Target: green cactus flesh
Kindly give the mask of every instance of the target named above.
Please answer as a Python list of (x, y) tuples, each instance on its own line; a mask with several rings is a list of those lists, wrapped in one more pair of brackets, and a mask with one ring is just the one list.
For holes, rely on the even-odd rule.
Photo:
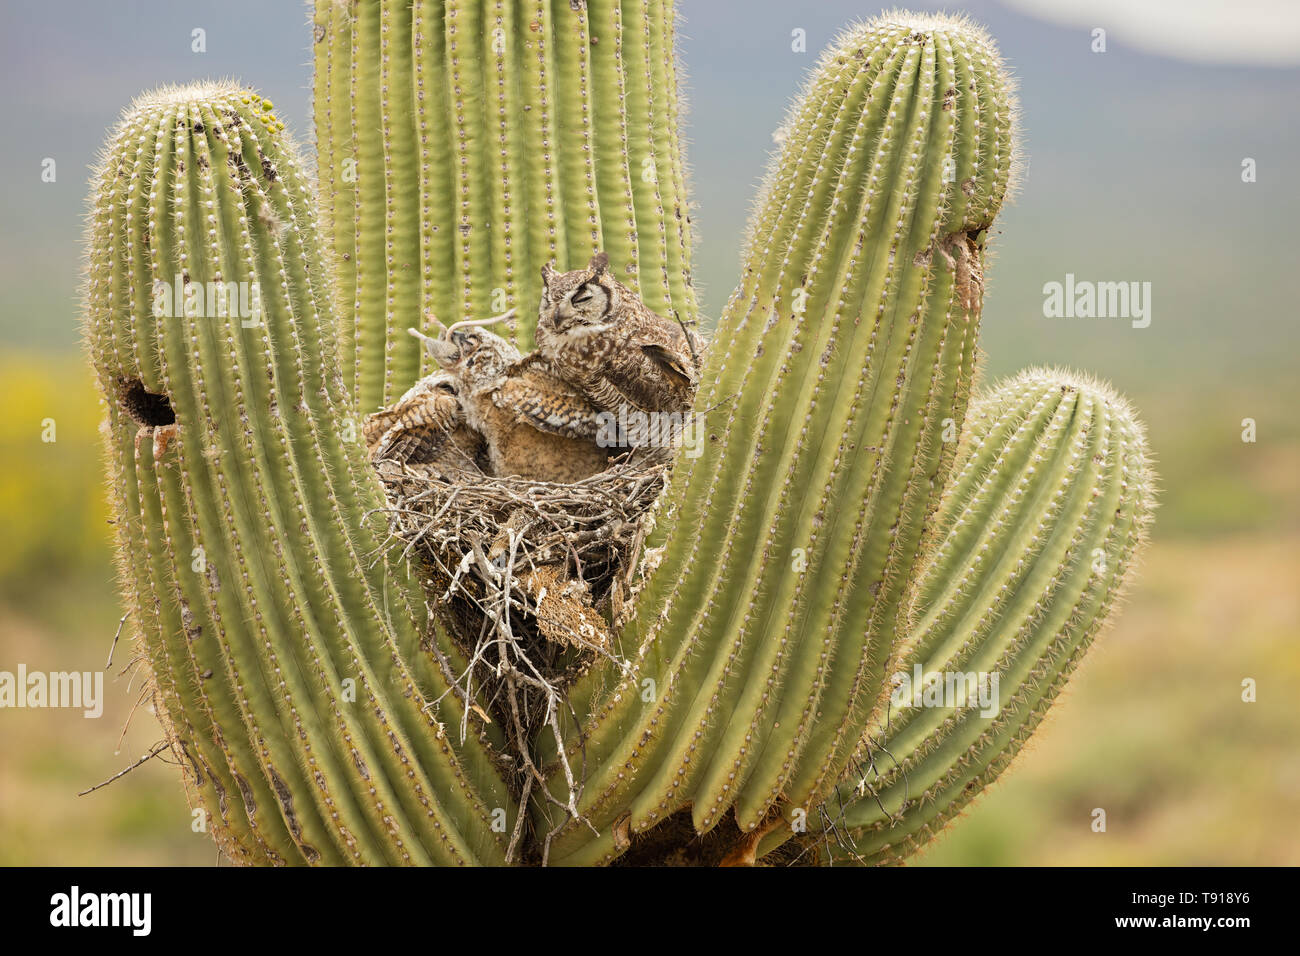
[(1002, 66), (985, 40), (967, 31), (880, 22), (849, 31), (828, 51), (785, 125), (785, 144), (771, 171), (752, 228), (743, 276), (716, 333), (697, 407), (714, 407), (702, 457), (679, 462), (657, 535), (665, 556), (640, 597), (629, 640), (644, 652), (636, 670), (620, 680), (598, 668), (575, 695), (592, 720), (574, 734), (571, 755), (587, 761), (587, 814), (602, 836), (572, 824), (553, 851), (585, 862), (614, 853), (612, 823), (628, 813), (633, 834), (691, 804), (696, 829), (708, 830), (731, 808), (742, 830), (753, 830), (781, 797), (794, 806), (812, 807), (834, 786), (882, 688), (895, 610), (917, 559), (919, 539), (950, 466), (955, 445), (941, 441), (945, 420), (960, 422), (970, 386), (982, 291), (983, 240), (1010, 182), (1013, 107)]
[[(215, 85), (160, 92), (138, 100), (119, 125), (93, 184), (87, 333), (109, 415), (107, 426), (125, 589), (147, 646), (163, 707), (188, 761), (190, 783), (233, 857), (278, 862), (464, 863), (501, 861), (505, 847), (489, 821), (494, 809), (517, 814), (484, 740), (453, 740), (460, 710), (432, 656), (418, 647), (428, 615), (404, 565), (386, 557), (363, 516), (383, 501), (355, 435), (356, 408), (339, 375), (327, 281), (308, 184), (266, 101), (240, 89)], [(261, 318), (198, 296), (225, 283), (261, 292)], [(164, 309), (161, 291), (175, 285), (192, 294)], [(164, 420), (174, 414), (176, 440), (166, 445)]]
[(335, 251), (341, 290), (345, 377), (365, 413), (400, 396), (417, 376), (421, 351), (404, 330), (429, 313), (445, 322), (521, 309), (516, 337), (521, 347), (530, 348), (543, 264), (556, 259), (561, 268), (578, 268), (602, 247), (651, 309), (692, 319), (697, 311), (689, 273), (690, 225), (681, 152), (671, 2), (421, 0), (319, 0), (315, 6), (315, 121), (325, 226)]
[[(706, 352), (697, 404), (706, 437), (698, 456), (681, 453), (657, 510), (633, 612), (617, 637), (626, 667), (598, 659), (566, 692), (561, 744), (544, 728), (526, 758), (457, 684), (467, 659), (376, 514), (386, 503), (359, 440), (358, 416), (398, 397), (424, 370), (408, 325), (520, 311), (515, 340), (529, 348), (543, 263), (576, 268), (601, 248), (652, 310), (696, 321), (670, 2), (316, 0), (314, 19), (318, 198), (268, 102), (225, 83), (166, 90), (138, 100), (113, 134), (93, 184), (86, 331), (103, 396), (123, 588), (187, 786), (228, 856), (249, 863), (437, 863), (672, 861), (715, 861), (894, 862), (921, 846), (1011, 761), (1108, 615), (1142, 538), (1154, 493), (1138, 424), (1111, 392), (1072, 375), (1030, 372), (977, 400), (962, 433), (974, 375), (987, 236), (1013, 181), (1015, 102), (1008, 76), (989, 38), (962, 18), (889, 14), (845, 32), (822, 57), (786, 121), (749, 232), (741, 279)], [(913, 669), (997, 674), (1002, 692), (997, 714), (896, 703), (894, 676)], [(261, 291), (261, 322), (193, 296), (226, 283)], [(547, 767), (551, 784), (518, 806), (520, 764)], [(511, 855), (515, 832), (527, 834), (528, 851)]]
[[(955, 472), (935, 523), (938, 543), (918, 572), (910, 626), (895, 652), (896, 693), (878, 709), (856, 756), (854, 773), (811, 822), (819, 852), (837, 861), (892, 862), (913, 853), (1005, 769), (1040, 721), (1112, 610), (1145, 536), (1154, 500), (1154, 484), (1141, 427), (1125, 403), (1106, 387), (1071, 373), (1031, 369), (973, 401)], [(944, 685), (972, 688), (971, 678), (986, 680), (996, 694), (981, 699), (969, 688), (958, 701), (924, 697), (925, 680), (935, 678)]]

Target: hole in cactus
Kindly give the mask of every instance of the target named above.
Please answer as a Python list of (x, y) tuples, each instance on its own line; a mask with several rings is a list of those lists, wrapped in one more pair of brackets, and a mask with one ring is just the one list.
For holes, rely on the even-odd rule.
[(172, 425), (177, 420), (167, 395), (150, 393), (139, 379), (121, 382), (119, 394), (122, 407), (136, 424), (145, 427), (154, 427)]
[[(727, 858), (746, 842), (746, 835), (741, 832), (735, 820), (734, 809), (726, 810), (716, 825), (704, 834), (697, 834), (692, 821), (692, 810), (688, 806), (673, 813), (642, 833), (631, 834), (624, 853), (612, 864), (617, 867), (670, 866), (697, 866), (712, 867), (726, 864)], [(809, 866), (824, 862), (826, 853), (816, 846), (812, 849), (801, 843), (788, 843), (770, 850), (762, 859), (765, 866)]]

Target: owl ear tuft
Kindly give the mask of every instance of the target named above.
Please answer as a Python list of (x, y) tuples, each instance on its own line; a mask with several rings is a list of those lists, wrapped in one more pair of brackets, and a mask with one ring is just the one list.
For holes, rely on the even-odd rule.
[(607, 271), (609, 267), (609, 257), (606, 252), (600, 251), (595, 254), (588, 263), (588, 270), (592, 278), (598, 277)]
[(543, 288), (548, 289), (554, 279), (558, 274), (553, 261), (543, 264), (541, 271), (541, 276), (543, 283)]

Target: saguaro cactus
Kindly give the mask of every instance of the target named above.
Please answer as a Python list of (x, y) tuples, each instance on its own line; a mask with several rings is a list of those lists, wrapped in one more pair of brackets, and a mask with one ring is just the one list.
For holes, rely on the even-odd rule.
[[(267, 102), (223, 85), (166, 91), (138, 102), (112, 139), (95, 188), (90, 238), (89, 337), (105, 397), (127, 596), (195, 798), (215, 815), (221, 845), (248, 862), (501, 862), (518, 834), (547, 862), (749, 862), (768, 859), (892, 861), (917, 847), (1009, 762), (1106, 616), (1141, 537), (1152, 495), (1139, 428), (1113, 395), (1069, 376), (1035, 372), (980, 399), (960, 455), (957, 441), (972, 388), (986, 238), (1013, 179), (1014, 96), (991, 41), (962, 19), (891, 14), (845, 32), (822, 58), (788, 119), (753, 221), (741, 281), (712, 337), (697, 403), (709, 436), (701, 456), (678, 459), (649, 544), (655, 556), (620, 639), (631, 668), (596, 662), (568, 693), (563, 762), (549, 731), (535, 740), (530, 762), (554, 767), (551, 801), (535, 791), (521, 808), (509, 782), (517, 759), (478, 703), (455, 692), (462, 654), (429, 613), (416, 581), (366, 521), (382, 494), (363, 460), (354, 419), (409, 387), (421, 360), (405, 330), (423, 310), (448, 320), (518, 308), (531, 318), (544, 261), (573, 267), (601, 247), (654, 310), (696, 320), (689, 268), (690, 220), (680, 148), (670, 2), (318, 0), (314, 21), (318, 163), (325, 238), (319, 247), (310, 194)], [(1007, 689), (997, 716), (894, 706), (894, 675), (913, 665), (993, 672)], [(195, 306), (189, 288), (234, 282), (260, 290), (261, 321)], [(154, 311), (154, 292), (172, 283), (184, 305), (174, 317)], [(569, 769), (581, 770), (580, 819), (556, 814), (569, 805)], [(531, 342), (527, 318), (512, 333)]]

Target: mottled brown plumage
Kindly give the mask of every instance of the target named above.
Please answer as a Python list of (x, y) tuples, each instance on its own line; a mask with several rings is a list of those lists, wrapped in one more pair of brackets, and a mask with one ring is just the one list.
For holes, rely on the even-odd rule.
[(424, 339), (430, 354), (456, 381), (466, 422), (484, 437), (492, 473), (499, 476), (516, 476), (548, 482), (575, 482), (607, 468), (608, 452), (597, 445), (597, 410), (574, 388), (559, 379), (543, 363), (522, 360), (516, 348), (500, 337), (477, 327), (453, 330), (449, 336)]
[(580, 390), (592, 404), (602, 411), (686, 412), (691, 408), (698, 383), (698, 356), (703, 344), (697, 335), (687, 332), (680, 323), (655, 314), (636, 294), (613, 278), (606, 253), (597, 253), (585, 269), (561, 273), (549, 264), (542, 269), (543, 287), (536, 334), (539, 355), (555, 375)]
[(371, 460), (377, 463), (391, 463), (427, 477), (460, 480), (479, 471), (485, 462), (486, 447), (483, 437), (467, 423), (459, 401), (456, 378), (445, 370), (440, 370), (418, 382), (393, 405), (368, 416), (363, 423), (363, 434)]

